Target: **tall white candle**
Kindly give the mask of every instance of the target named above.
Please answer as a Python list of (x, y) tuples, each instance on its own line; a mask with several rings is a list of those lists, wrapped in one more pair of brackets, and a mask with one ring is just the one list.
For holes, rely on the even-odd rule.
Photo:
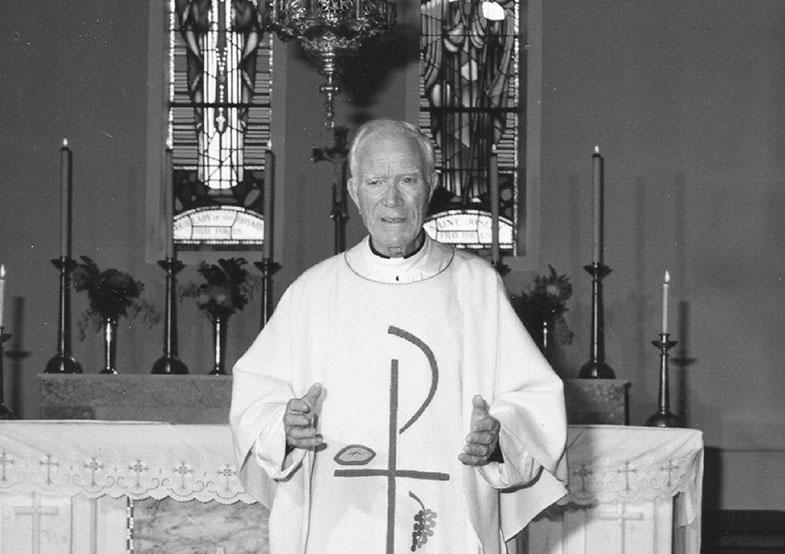
[(5, 289), (5, 282), (6, 272), (4, 264), (0, 264), (0, 328), (4, 327), (4, 311)]
[(173, 229), (173, 148), (168, 144), (165, 151), (164, 174), (162, 181), (162, 196), (161, 200), (163, 207), (162, 235), (164, 244), (164, 254), (165, 258), (172, 258), (174, 254)]
[(66, 258), (70, 258), (71, 252), (71, 206), (72, 154), (68, 144), (68, 140), (64, 138), (61, 150), (61, 219), (61, 241), (60, 256)]
[(499, 229), (499, 215), (500, 209), (499, 194), (498, 156), (494, 149), (490, 156), (489, 163), (489, 182), (490, 198), (491, 220), (491, 260), (494, 264), (500, 261)]
[(592, 192), (592, 261), (602, 264), (603, 238), (602, 228), (603, 226), (603, 211), (602, 207), (603, 195), (603, 159), (599, 152), (599, 147), (595, 146), (594, 152), (592, 156), (592, 175), (593, 179)]
[(670, 276), (668, 271), (666, 269), (662, 288), (662, 333), (667, 335), (668, 331), (668, 300), (669, 290)]
[(264, 237), (263, 240), (263, 258), (268, 259), (272, 259), (273, 225), (273, 209), (275, 182), (274, 154), (271, 149), (267, 149), (265, 153), (265, 188), (263, 196)]

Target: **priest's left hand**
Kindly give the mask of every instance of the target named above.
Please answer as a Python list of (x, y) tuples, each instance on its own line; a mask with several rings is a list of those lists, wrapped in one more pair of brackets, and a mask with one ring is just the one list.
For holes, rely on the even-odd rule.
[(471, 429), (466, 438), (466, 443), (462, 452), (459, 456), (459, 460), (466, 465), (482, 466), (489, 463), (493, 454), (497, 450), (500, 428), (500, 424), (498, 420), (489, 414), (487, 402), (479, 395), (475, 395), (472, 400), (473, 407), (471, 418)]

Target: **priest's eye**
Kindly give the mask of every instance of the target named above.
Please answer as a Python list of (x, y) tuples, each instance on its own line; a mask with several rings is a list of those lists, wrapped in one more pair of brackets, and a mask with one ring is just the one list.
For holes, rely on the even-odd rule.
[(370, 179), (365, 182), (369, 186), (376, 187), (380, 186), (385, 182), (381, 179)]

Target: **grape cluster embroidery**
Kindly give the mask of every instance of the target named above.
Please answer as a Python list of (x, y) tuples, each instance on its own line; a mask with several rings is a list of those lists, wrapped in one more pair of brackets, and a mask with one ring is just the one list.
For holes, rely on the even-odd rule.
[(409, 496), (415, 500), (419, 504), (421, 508), (414, 516), (415, 523), (413, 527), (411, 551), (414, 552), (423, 547), (434, 533), (433, 529), (436, 525), (436, 521), (437, 513), (426, 507), (423, 503), (413, 492), (409, 491)]

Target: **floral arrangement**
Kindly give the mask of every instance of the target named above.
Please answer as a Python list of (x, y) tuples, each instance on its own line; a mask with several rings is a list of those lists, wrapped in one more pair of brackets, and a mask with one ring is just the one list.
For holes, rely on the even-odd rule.
[(80, 338), (84, 338), (84, 332), (92, 322), (96, 332), (106, 319), (116, 320), (123, 316), (130, 317), (141, 316), (145, 324), (152, 325), (158, 321), (159, 315), (155, 307), (140, 298), (145, 285), (140, 281), (133, 279), (128, 273), (115, 269), (108, 269), (101, 271), (93, 260), (86, 256), (80, 256), (81, 262), (76, 262), (75, 266), (70, 273), (74, 288), (78, 291), (86, 291), (89, 302), (88, 307), (79, 319), (78, 324)]
[(182, 292), (183, 296), (195, 298), (198, 306), (214, 318), (225, 318), (243, 309), (252, 297), (253, 289), (258, 286), (258, 279), (254, 279), (244, 267), (247, 263), (244, 258), (220, 258), (217, 264), (200, 263), (197, 270), (202, 276), (205, 282), (201, 284), (192, 284), (184, 288)]
[(563, 315), (568, 309), (565, 302), (572, 296), (572, 286), (569, 279), (566, 275), (558, 275), (556, 271), (552, 266), (548, 264), (549, 274), (535, 277), (531, 286), (521, 294), (512, 296), (511, 302), (517, 314), (531, 335), (542, 346), (543, 321), (553, 325), (552, 334), (562, 344), (568, 344), (572, 343), (573, 333), (569, 328)]

